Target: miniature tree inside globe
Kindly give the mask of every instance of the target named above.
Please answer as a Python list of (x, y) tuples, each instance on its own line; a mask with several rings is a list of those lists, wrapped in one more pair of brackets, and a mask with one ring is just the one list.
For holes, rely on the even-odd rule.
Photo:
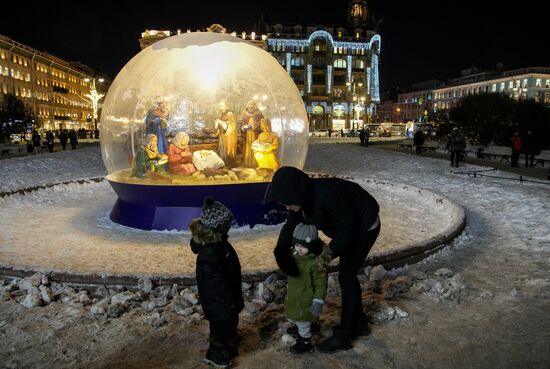
[[(224, 190), (217, 188), (218, 196), (227, 201), (228, 193), (235, 190), (226, 186), (260, 183), (268, 184), (275, 170), (283, 164), (302, 168), (307, 154), (308, 127), (306, 112), (300, 95), (292, 79), (273, 57), (263, 50), (231, 35), (199, 32), (178, 35), (159, 41), (141, 52), (128, 62), (111, 85), (103, 106), (100, 130), (102, 156), (109, 174), (107, 178), (119, 196), (118, 207), (138, 206), (155, 207), (152, 211), (156, 213), (179, 207), (193, 208), (203, 193), (212, 194), (212, 190), (203, 189), (198, 192), (197, 186), (223, 185)], [(184, 194), (194, 204), (159, 200), (145, 199), (167, 187), (193, 188), (193, 194)], [(242, 195), (238, 201), (247, 203), (261, 200)], [(115, 208), (110, 217), (116, 221), (119, 217)], [(140, 196), (135, 195), (136, 188), (131, 186), (139, 186)], [(134, 192), (132, 196), (121, 192)], [(144, 208), (137, 212), (148, 212)]]

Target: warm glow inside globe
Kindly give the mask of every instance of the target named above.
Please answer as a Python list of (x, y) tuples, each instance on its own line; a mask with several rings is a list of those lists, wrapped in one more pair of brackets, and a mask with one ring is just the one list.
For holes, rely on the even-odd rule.
[(111, 181), (138, 184), (187, 185), (268, 181), (279, 166), (288, 165), (302, 168), (307, 154), (308, 127), (306, 111), (298, 89), (284, 68), (267, 52), (247, 42), (226, 34), (197, 32), (178, 35), (160, 41), (142, 51), (127, 63), (113, 82), (104, 101), (101, 117), (100, 131), (102, 156)]

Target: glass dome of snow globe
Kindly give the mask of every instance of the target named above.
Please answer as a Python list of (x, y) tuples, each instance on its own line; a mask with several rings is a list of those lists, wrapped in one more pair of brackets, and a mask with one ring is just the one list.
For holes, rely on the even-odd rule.
[(237, 224), (276, 223), (269, 215), (275, 206), (266, 203), (265, 195), (273, 173), (281, 166), (303, 167), (307, 152), (308, 129), (307, 116), (299, 91), (285, 69), (267, 52), (245, 41), (231, 35), (207, 32), (182, 34), (164, 39), (143, 50), (128, 62), (114, 80), (104, 101), (100, 126), (101, 152), (108, 174), (107, 178), (119, 197), (110, 218), (121, 224), (144, 229), (186, 229), (191, 219), (199, 214), (204, 197), (210, 195), (232, 209)]

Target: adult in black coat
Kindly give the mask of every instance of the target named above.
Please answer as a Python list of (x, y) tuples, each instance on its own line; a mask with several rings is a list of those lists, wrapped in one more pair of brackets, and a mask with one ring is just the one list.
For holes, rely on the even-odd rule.
[(280, 233), (274, 253), (279, 267), (287, 275), (298, 275), (298, 270), (291, 256), (293, 230), (299, 222), (313, 224), (327, 236), (332, 239), (322, 256), (328, 260), (339, 256), (339, 280), (342, 301), (340, 325), (333, 327), (333, 336), (318, 344), (318, 351), (331, 352), (350, 349), (352, 339), (360, 335), (368, 334), (367, 318), (363, 310), (361, 288), (357, 275), (380, 232), (379, 206), (376, 200), (369, 193), (356, 183), (338, 178), (311, 178), (301, 170), (293, 167), (282, 167), (274, 174), (271, 187), (271, 199), (285, 206), (289, 212), (287, 219)]
[(77, 144), (78, 146), (78, 142), (77, 133), (73, 130), (75, 129), (71, 129), (68, 135), (69, 141), (73, 150), (76, 149)]
[(237, 349), (234, 344), (239, 320), (239, 313), (244, 307), (241, 285), (242, 281), (240, 263), (236, 252), (229, 242), (227, 233), (230, 227), (233, 216), (225, 206), (207, 196), (200, 219), (194, 219), (189, 226), (192, 234), (190, 243), (192, 251), (197, 254), (196, 267), (196, 274), (197, 286), (204, 315), (210, 326), (210, 345), (204, 361), (209, 365), (218, 366), (231, 365), (229, 359), (237, 354)]
[(534, 157), (540, 154), (541, 150), (539, 142), (536, 136), (534, 136), (531, 130), (528, 130), (524, 137), (523, 136), (522, 147), (524, 152), (525, 160), (525, 167), (534, 167)]
[(413, 142), (415, 146), (416, 152), (417, 155), (421, 155), (422, 149), (422, 145), (424, 144), (425, 140), (424, 135), (421, 128), (417, 128), (416, 132), (414, 134), (413, 138)]
[(59, 139), (60, 143), (62, 146), (62, 150), (64, 150), (66, 149), (66, 145), (68, 140), (68, 136), (66, 130), (63, 130), (59, 135)]

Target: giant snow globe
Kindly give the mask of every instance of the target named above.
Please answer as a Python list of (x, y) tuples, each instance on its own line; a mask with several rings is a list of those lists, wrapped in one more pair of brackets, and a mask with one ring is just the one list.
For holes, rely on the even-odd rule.
[(301, 97), (291, 78), (273, 57), (263, 50), (231, 35), (199, 32), (178, 35), (160, 41), (143, 50), (127, 63), (113, 82), (104, 101), (100, 129), (102, 157), (108, 172), (107, 178), (119, 198), (109, 216), (117, 223), (143, 229), (186, 229), (192, 218), (199, 216), (204, 197), (209, 195), (222, 202), (234, 212), (236, 224), (271, 224), (281, 221), (280, 211), (265, 198), (273, 173), (281, 166), (303, 167), (307, 152), (308, 128), (307, 117)]

